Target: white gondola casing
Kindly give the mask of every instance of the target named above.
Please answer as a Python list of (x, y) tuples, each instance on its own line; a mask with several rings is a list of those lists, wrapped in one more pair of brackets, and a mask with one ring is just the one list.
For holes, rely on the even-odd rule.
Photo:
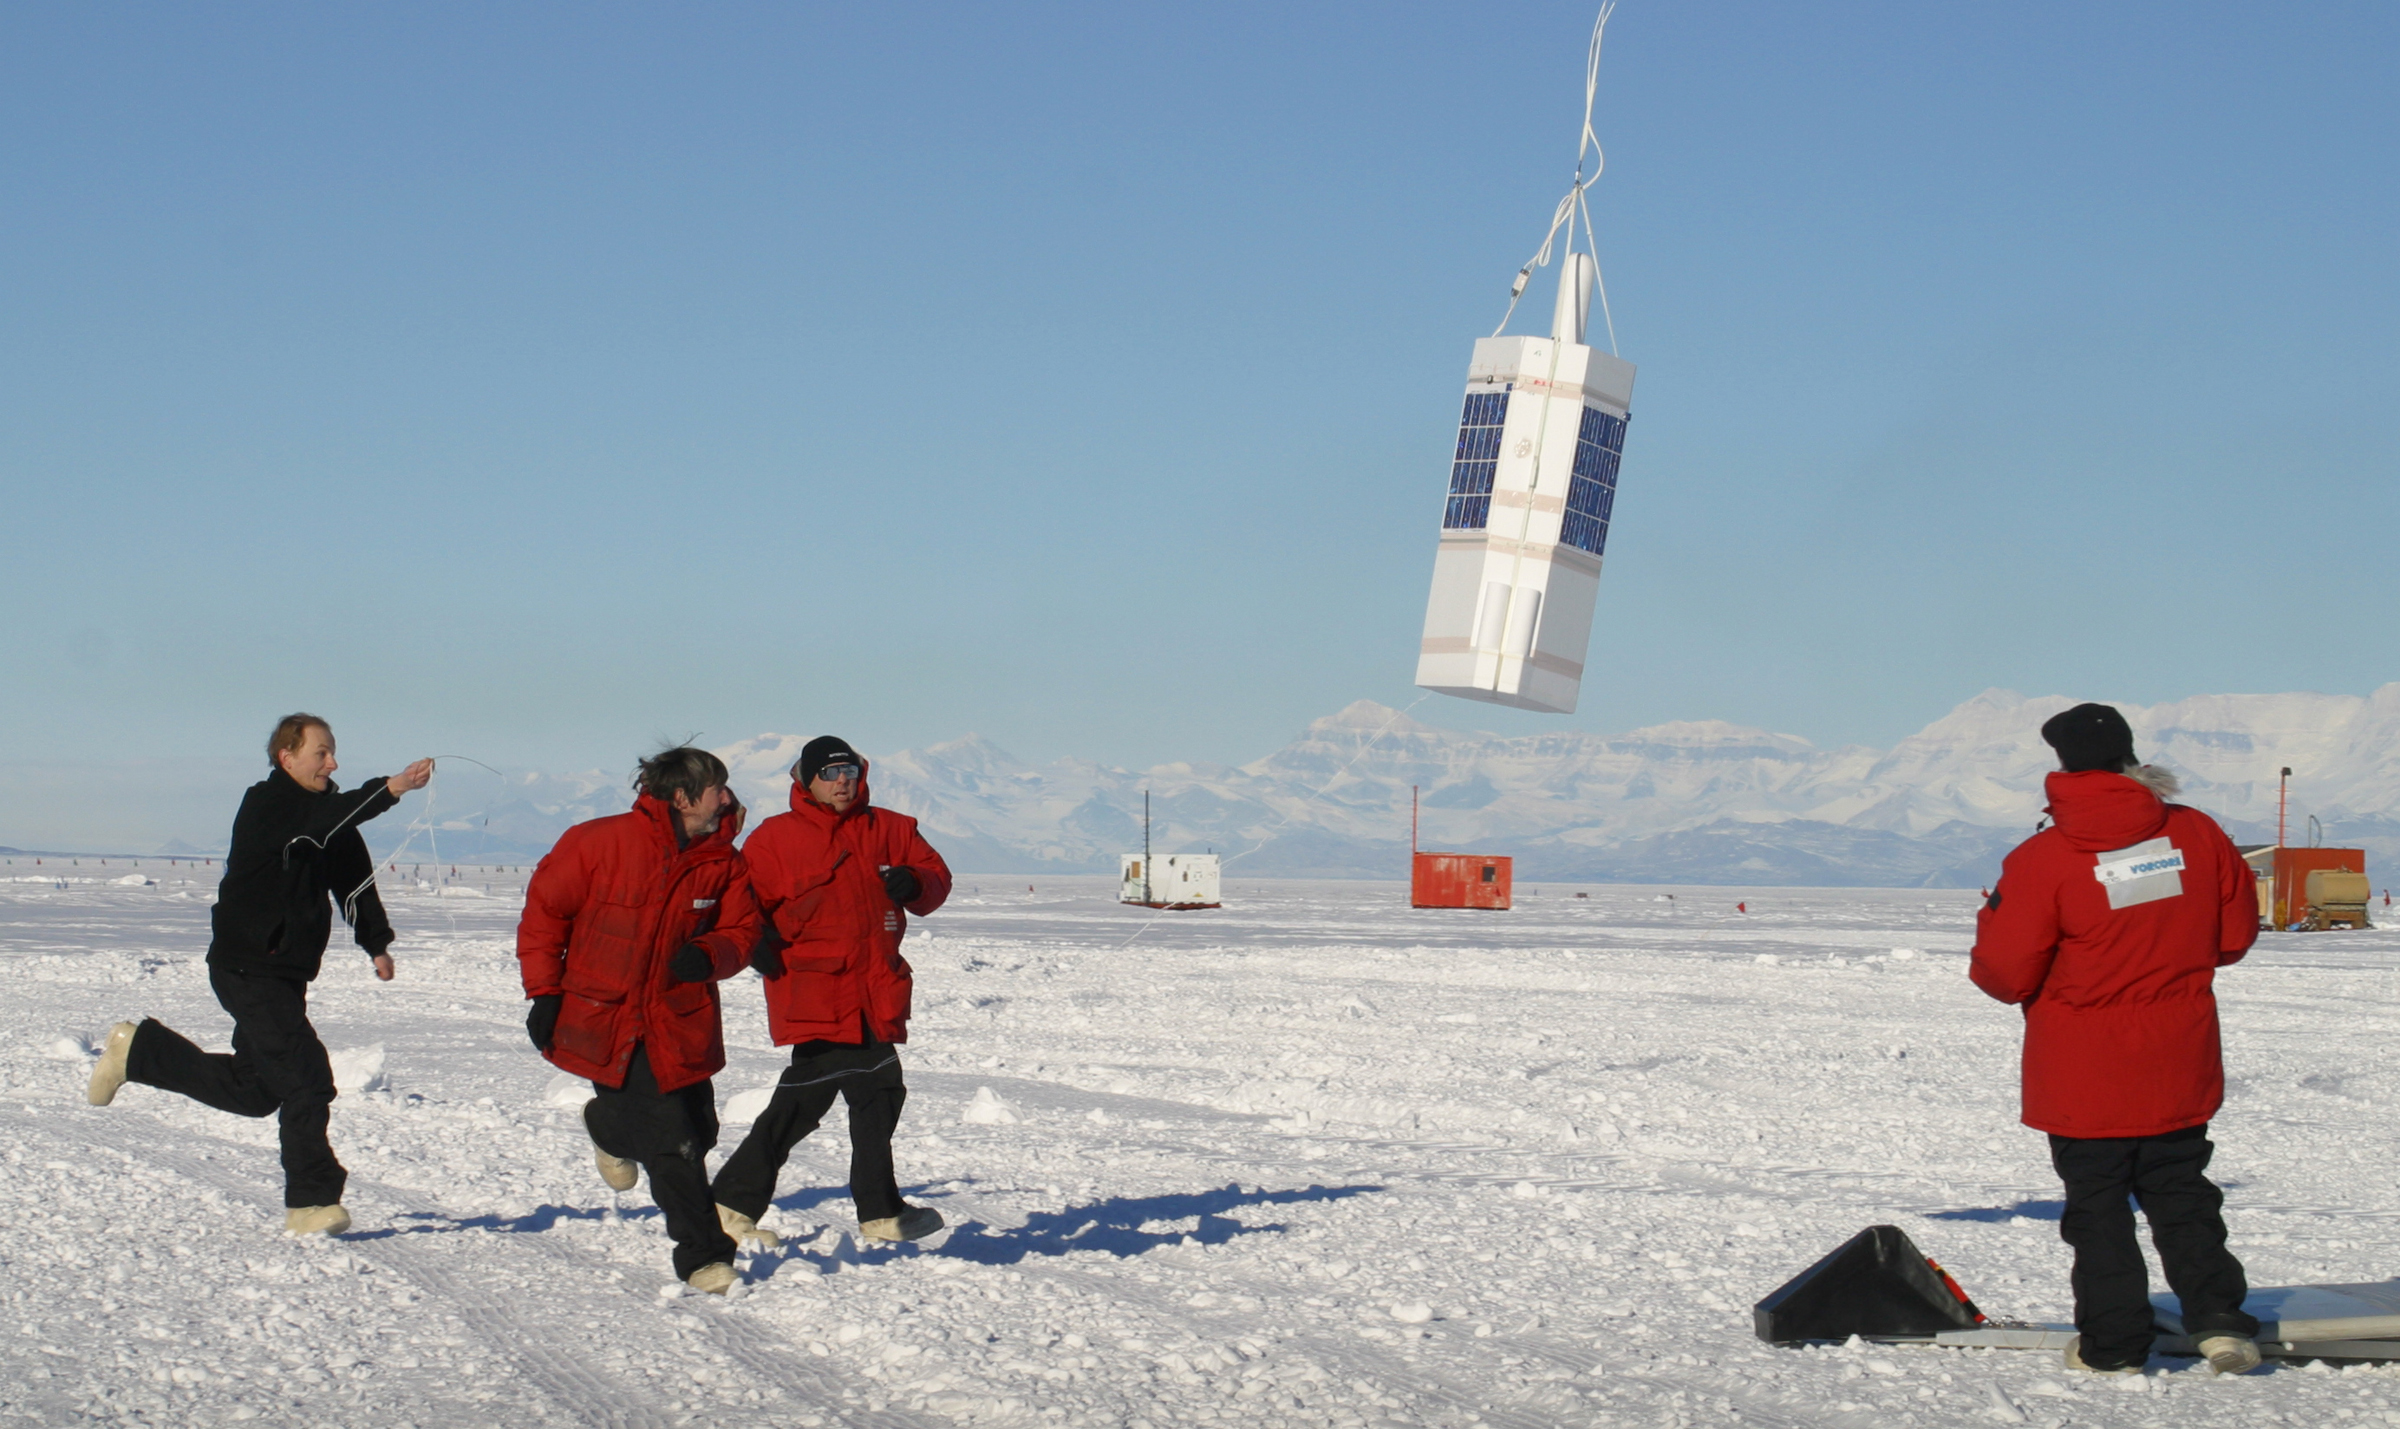
[(1475, 343), (1456, 453), (1444, 511), (1415, 684), (1432, 691), (1548, 713), (1572, 713), (1577, 705), (1636, 368), (1582, 343), (1593, 274), (1588, 255), (1569, 254), (1562, 270), (1552, 336), (1494, 336)]

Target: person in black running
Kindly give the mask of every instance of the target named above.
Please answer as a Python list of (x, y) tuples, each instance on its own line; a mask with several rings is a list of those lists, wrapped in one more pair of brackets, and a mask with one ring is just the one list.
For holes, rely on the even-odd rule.
[(335, 901), (381, 980), (394, 978), (393, 931), (374, 885), (372, 860), (358, 827), (430, 781), (434, 762), (422, 758), (399, 773), (343, 793), (331, 778), (337, 767), (333, 732), (323, 718), (300, 712), (281, 719), (267, 745), (273, 772), (246, 792), (235, 820), (207, 956), (211, 989), (235, 1022), (231, 1054), (205, 1052), (155, 1019), (113, 1025), (87, 1088), (88, 1103), (106, 1107), (127, 1080), (178, 1093), (221, 1110), (253, 1118), (279, 1114), (288, 1232), (339, 1235), (351, 1222), (341, 1202), (347, 1175), (328, 1142), (329, 1110), (336, 1091), (328, 1055), (307, 1016), (307, 985), (317, 977), (330, 936)]

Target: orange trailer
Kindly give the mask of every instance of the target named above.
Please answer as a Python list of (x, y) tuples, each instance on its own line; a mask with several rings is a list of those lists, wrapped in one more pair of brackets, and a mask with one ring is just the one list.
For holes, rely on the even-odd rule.
[(1510, 857), (1418, 851), (1417, 846), (1416, 790), (1412, 785), (1411, 876), (1411, 907), (1416, 908), (1472, 908), (1505, 910), (1511, 908), (1513, 865)]
[(2263, 845), (2243, 851), (2257, 878), (2262, 924), (2269, 929), (2288, 929), (2309, 919), (2312, 910), (2307, 893), (2310, 873), (2334, 871), (2365, 875), (2366, 857), (2363, 849)]
[(1450, 853), (1416, 852), (1412, 854), (1411, 906), (1417, 908), (1476, 908), (1505, 910), (1511, 908), (1512, 860), (1508, 857)]

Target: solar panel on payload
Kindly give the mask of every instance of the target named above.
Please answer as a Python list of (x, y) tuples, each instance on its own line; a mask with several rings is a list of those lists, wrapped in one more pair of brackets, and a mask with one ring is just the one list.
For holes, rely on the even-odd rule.
[[(1623, 448), (1635, 368), (1614, 355), (1613, 325), (1594, 253), (1574, 249), (1579, 225), (1586, 250), (1594, 246), (1586, 192), (1603, 167), (1590, 121), (1602, 36), (1612, 6), (1602, 8), (1587, 51), (1586, 110), (1574, 184), (1559, 205), (1546, 240), (1512, 285), (1510, 315), (1536, 267), (1547, 266), (1564, 229), (1557, 295), (1549, 337), (1492, 335), (1474, 346), (1443, 517), (1415, 683), (1433, 691), (1544, 712), (1571, 713), (1576, 707)], [(1583, 342), (1596, 287), (1612, 351), (1601, 353)]]

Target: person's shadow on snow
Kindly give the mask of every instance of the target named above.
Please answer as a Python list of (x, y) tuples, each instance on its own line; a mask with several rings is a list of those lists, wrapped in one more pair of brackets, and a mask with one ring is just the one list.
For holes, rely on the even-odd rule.
[(500, 1233), (542, 1233), (565, 1221), (604, 1221), (613, 1214), (627, 1221), (659, 1216), (655, 1207), (639, 1206), (612, 1211), (610, 1207), (545, 1204), (522, 1215), (511, 1217), (495, 1213), (462, 1217), (427, 1211), (397, 1212), (391, 1218), (393, 1224), (377, 1230), (346, 1233), (337, 1239), (352, 1241), (378, 1240), (402, 1235), (455, 1233), (478, 1230)]
[(2016, 1218), (2056, 1221), (2063, 1216), (2064, 1202), (2060, 1200), (2025, 1199), (2011, 1206), (1958, 1209), (1926, 1213), (1926, 1219), (1935, 1220), (2004, 1223)]
[[(1381, 1185), (1311, 1186), (1304, 1189), (1243, 1191), (1237, 1183), (1201, 1192), (1112, 1199), (1031, 1216), (1021, 1228), (996, 1228), (975, 1219), (954, 1223), (939, 1244), (861, 1245), (842, 1232), (810, 1242), (787, 1241), (779, 1251), (752, 1256), (746, 1277), (755, 1283), (771, 1279), (788, 1265), (805, 1266), (821, 1274), (837, 1274), (844, 1262), (877, 1263), (905, 1256), (945, 1257), (989, 1265), (1011, 1265), (1029, 1257), (1095, 1250), (1125, 1259), (1188, 1239), (1202, 1245), (1225, 1244), (1238, 1236), (1289, 1231), (1283, 1222), (1249, 1226), (1226, 1214), (1240, 1207), (1334, 1201), (1385, 1190)], [(848, 1199), (847, 1188), (837, 1186), (797, 1191), (774, 1202), (779, 1211), (797, 1212)], [(1195, 1222), (1193, 1230), (1143, 1228), (1158, 1223), (1188, 1220)], [(932, 1203), (921, 1188), (909, 1188), (913, 1200)]]
[[(1206, 1191), (1108, 1199), (1055, 1212), (1036, 1212), (1019, 1228), (996, 1228), (975, 1219), (954, 1223), (939, 1245), (860, 1245), (844, 1234), (825, 1244), (786, 1243), (779, 1251), (752, 1256), (749, 1279), (769, 1280), (788, 1262), (809, 1261), (822, 1273), (834, 1273), (842, 1260), (879, 1261), (905, 1255), (935, 1255), (989, 1265), (1011, 1265), (1030, 1257), (1096, 1251), (1125, 1259), (1188, 1240), (1204, 1246), (1225, 1244), (1243, 1235), (1287, 1233), (1286, 1223), (1245, 1224), (1228, 1213), (1246, 1207), (1332, 1202), (1385, 1190), (1381, 1185), (1310, 1186), (1302, 1189), (1244, 1191), (1237, 1182)], [(522, 1215), (451, 1216), (429, 1211), (401, 1212), (383, 1229), (347, 1234), (343, 1240), (373, 1240), (399, 1236), (483, 1231), (502, 1234), (540, 1234), (564, 1222), (606, 1220), (643, 1221), (661, 1216), (654, 1206), (605, 1207), (544, 1204)], [(799, 1212), (848, 1199), (847, 1187), (829, 1186), (796, 1191), (774, 1202), (780, 1211)], [(1144, 1229), (1189, 1220), (1193, 1229)], [(926, 1200), (923, 1188), (912, 1188), (918, 1199)]]
[[(1124, 1259), (1189, 1239), (1202, 1245), (1222, 1245), (1240, 1236), (1289, 1231), (1285, 1223), (1246, 1224), (1226, 1214), (1242, 1207), (1331, 1202), (1385, 1190), (1381, 1185), (1311, 1186), (1304, 1189), (1244, 1191), (1237, 1183), (1201, 1192), (1109, 1199), (1053, 1212), (1036, 1212), (1019, 1228), (996, 1228), (972, 1219), (956, 1225), (946, 1240), (927, 1253), (991, 1265), (1014, 1264), (1030, 1256), (1057, 1256), (1079, 1251), (1099, 1251)], [(1174, 1223), (1192, 1218), (1194, 1229), (1144, 1229), (1158, 1222)]]

